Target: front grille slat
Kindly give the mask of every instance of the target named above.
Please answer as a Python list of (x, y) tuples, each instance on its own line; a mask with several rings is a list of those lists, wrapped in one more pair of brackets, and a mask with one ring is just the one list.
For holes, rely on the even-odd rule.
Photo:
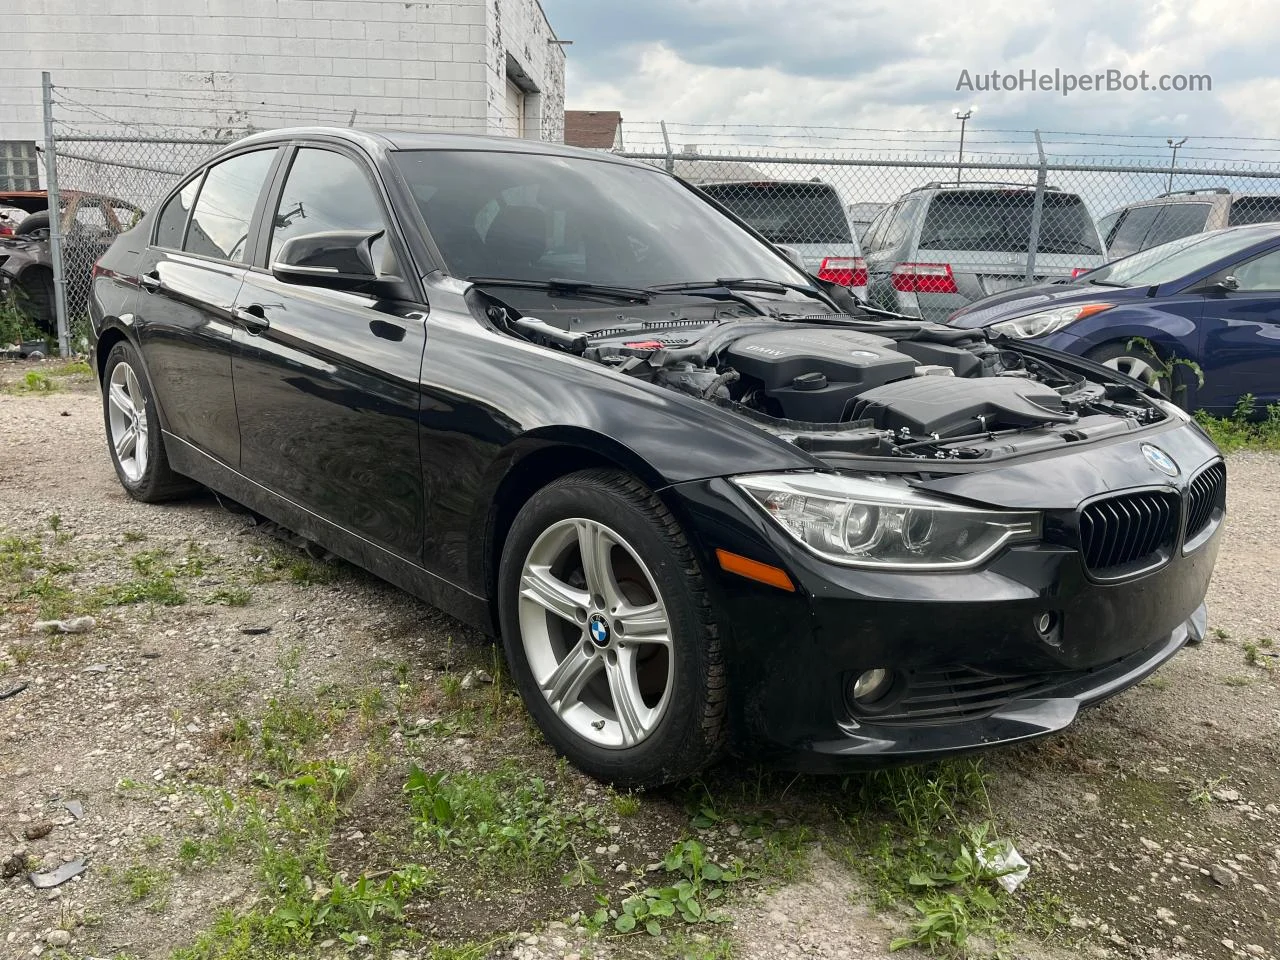
[(917, 723), (953, 723), (986, 717), (1012, 702), (1037, 695), (1077, 674), (1070, 673), (999, 676), (987, 674), (971, 668), (954, 669), (912, 674), (908, 680), (905, 695), (889, 712), (875, 715), (871, 722), (886, 724)]
[(1121, 576), (1141, 570), (1159, 560), (1162, 549), (1171, 546), (1176, 537), (1181, 501), (1176, 493), (1162, 491), (1143, 491), (1118, 495), (1091, 503), (1082, 510), (1080, 516), (1081, 546), (1086, 567), (1097, 576)]
[(1188, 515), (1186, 539), (1190, 540), (1202, 532), (1212, 519), (1215, 508), (1225, 507), (1226, 470), (1224, 462), (1219, 461), (1206, 468), (1194, 477), (1190, 486), (1188, 496)]

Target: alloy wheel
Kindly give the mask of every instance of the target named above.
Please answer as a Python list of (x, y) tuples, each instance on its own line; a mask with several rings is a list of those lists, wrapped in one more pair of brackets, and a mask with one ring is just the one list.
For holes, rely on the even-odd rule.
[(650, 572), (634, 548), (610, 527), (592, 520), (573, 518), (554, 523), (535, 540), (522, 566), (518, 605), (521, 641), (536, 684), (559, 719), (574, 732), (596, 746), (617, 749), (635, 747), (655, 732), (669, 705), (673, 681), (673, 641), (667, 610)]
[(108, 381), (108, 418), (112, 445), (122, 473), (132, 483), (137, 483), (144, 477), (148, 464), (148, 432), (145, 402), (138, 378), (128, 362), (120, 362), (113, 368)]
[(1163, 381), (1163, 376), (1152, 364), (1140, 357), (1125, 354), (1121, 356), (1105, 360), (1105, 365), (1164, 392)]

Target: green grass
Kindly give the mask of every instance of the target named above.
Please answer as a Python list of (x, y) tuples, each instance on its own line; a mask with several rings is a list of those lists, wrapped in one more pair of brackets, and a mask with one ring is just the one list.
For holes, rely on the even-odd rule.
[(248, 589), (232, 587), (227, 587), (214, 590), (205, 599), (205, 604), (212, 605), (222, 605), (232, 607), (243, 607), (249, 605), (252, 600), (252, 594)]
[(163, 890), (169, 882), (169, 875), (158, 869), (142, 864), (134, 864), (124, 870), (119, 877), (119, 882), (124, 888), (130, 902), (140, 902)]
[(904, 767), (872, 772), (849, 782), (855, 802), (840, 812), (849, 833), (840, 851), (845, 862), (870, 883), (876, 904), (884, 909), (906, 904), (912, 913), (908, 933), (892, 941), (891, 950), (915, 947), (948, 957), (970, 957), (974, 940), (994, 944), (998, 953), (1010, 940), (1013, 917), (1008, 898), (996, 888), (997, 872), (984, 864), (983, 853), (989, 858), (999, 847), (983, 771), (977, 761), (953, 761), (930, 767)]
[(47, 368), (46, 372), (48, 376), (58, 378), (74, 376), (91, 376), (94, 372), (87, 362), (79, 361), (71, 361)]
[(12, 388), (15, 393), (51, 393), (58, 389), (57, 385), (51, 377), (44, 373), (36, 371), (28, 371), (21, 380)]
[(1249, 393), (1240, 398), (1232, 414), (1224, 418), (1213, 417), (1201, 411), (1196, 414), (1195, 420), (1225, 454), (1242, 450), (1280, 450), (1280, 404), (1273, 404), (1267, 407), (1263, 416), (1258, 418), (1255, 398)]
[(427, 845), (512, 872), (546, 875), (582, 842), (606, 836), (597, 808), (571, 809), (551, 792), (544, 780), (530, 776), (511, 763), (483, 774), (458, 771), (429, 773), (413, 766), (404, 789), (412, 812), (417, 840)]

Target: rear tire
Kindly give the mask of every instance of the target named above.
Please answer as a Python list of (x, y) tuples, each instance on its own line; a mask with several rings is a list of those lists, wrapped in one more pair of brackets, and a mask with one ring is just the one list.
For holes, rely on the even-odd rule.
[(14, 236), (28, 236), (40, 230), (49, 230), (51, 226), (49, 213), (47, 210), (34, 213), (26, 217), (14, 230)]
[(144, 503), (156, 503), (189, 495), (200, 488), (195, 482), (174, 472), (168, 464), (152, 389), (137, 351), (129, 341), (121, 341), (114, 346), (108, 355), (103, 372), (103, 398), (104, 420), (110, 457), (122, 486), (131, 497)]
[(1097, 348), (1088, 354), (1088, 358), (1141, 381), (1147, 385), (1155, 388), (1166, 397), (1172, 397), (1173, 379), (1167, 374), (1165, 361), (1141, 344), (1130, 345), (1126, 342), (1114, 342)]
[(720, 637), (700, 570), (680, 527), (661, 501), (635, 478), (614, 470), (593, 469), (559, 478), (533, 495), (518, 514), (504, 545), (498, 583), (501, 632), (507, 658), (527, 708), (550, 744), (589, 776), (626, 787), (653, 787), (685, 778), (711, 764), (723, 751), (726, 735), (727, 689)]

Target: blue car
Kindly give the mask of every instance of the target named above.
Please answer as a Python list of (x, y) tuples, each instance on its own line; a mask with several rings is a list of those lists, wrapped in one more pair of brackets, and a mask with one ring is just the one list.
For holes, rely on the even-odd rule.
[[(1195, 234), (1151, 248), (1083, 274), (1069, 282), (1038, 285), (1007, 291), (976, 302), (953, 314), (947, 322), (960, 328), (987, 327), (1002, 334), (1093, 359), (1156, 387), (1188, 409), (1203, 409), (1218, 416), (1231, 412), (1241, 395), (1252, 394), (1259, 407), (1280, 401), (1280, 224), (1261, 224)], [(1195, 362), (1204, 376), (1202, 386), (1189, 365), (1171, 363), (1176, 357)]]

